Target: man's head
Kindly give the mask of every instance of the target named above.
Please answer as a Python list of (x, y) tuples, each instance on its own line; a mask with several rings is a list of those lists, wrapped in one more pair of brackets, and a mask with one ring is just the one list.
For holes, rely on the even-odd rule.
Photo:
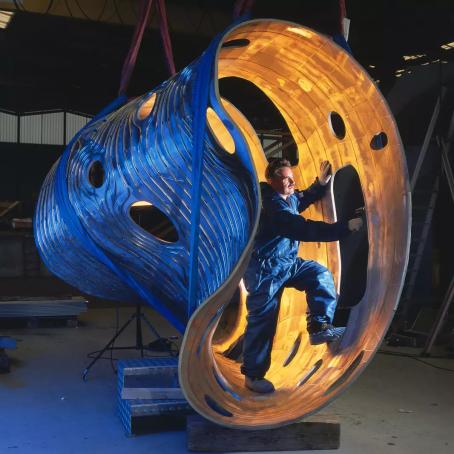
[(273, 160), (269, 163), (267, 167), (265, 172), (265, 176), (268, 182), (275, 191), (282, 195), (286, 197), (294, 193), (295, 187), (295, 183), (290, 162), (286, 159), (281, 158)]

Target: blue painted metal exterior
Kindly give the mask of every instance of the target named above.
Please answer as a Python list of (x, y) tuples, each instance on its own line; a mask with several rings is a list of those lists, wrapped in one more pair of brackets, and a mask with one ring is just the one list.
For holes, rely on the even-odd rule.
[[(220, 35), (201, 58), (155, 89), (131, 101), (120, 97), (99, 114), (75, 136), (60, 159), (50, 171), (42, 187), (35, 216), (35, 239), (42, 258), (49, 270), (70, 284), (89, 294), (108, 299), (136, 303), (144, 301), (156, 309), (182, 332), (193, 312), (225, 282), (237, 263), (251, 235), (258, 212), (258, 185), (247, 145), (238, 128), (230, 119), (217, 98), (214, 66)], [(135, 223), (129, 215), (130, 206), (137, 201), (148, 201), (169, 218), (178, 233), (178, 242), (169, 243), (151, 235)], [(206, 107), (212, 107), (232, 135), (236, 151), (232, 155), (222, 148), (206, 124)], [(98, 160), (104, 170), (104, 181), (100, 187), (94, 187), (89, 181), (89, 169)], [(156, 100), (150, 115), (142, 120), (138, 117), (139, 107), (155, 94)]]

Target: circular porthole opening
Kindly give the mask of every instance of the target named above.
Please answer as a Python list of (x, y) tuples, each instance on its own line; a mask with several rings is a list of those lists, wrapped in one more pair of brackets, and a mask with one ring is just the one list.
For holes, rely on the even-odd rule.
[(178, 233), (173, 223), (164, 213), (147, 201), (139, 201), (134, 203), (130, 207), (129, 212), (132, 219), (138, 226), (157, 238), (165, 242), (174, 243), (179, 240)]
[(331, 131), (335, 136), (336, 137), (341, 140), (344, 139), (346, 133), (346, 129), (344, 121), (340, 115), (336, 112), (332, 111), (334, 112), (330, 112), (328, 119), (329, 121), (329, 126)]
[(366, 291), (369, 255), (369, 242), (367, 224), (367, 218), (365, 212), (365, 200), (359, 174), (351, 164), (338, 169), (333, 178), (333, 194), (337, 219), (345, 220), (359, 217), (363, 219), (364, 224), (361, 230), (340, 240), (339, 245), (340, 250), (341, 268), (340, 290), (334, 324), (338, 326), (346, 326), (351, 309), (362, 301)]
[(230, 40), (222, 44), (221, 48), (232, 48), (245, 47), (250, 44), (250, 41), (247, 39), (232, 39), (234, 40)]
[(370, 145), (373, 150), (378, 150), (382, 149), (387, 145), (388, 141), (387, 135), (383, 132), (374, 135), (371, 141)]
[(105, 176), (104, 168), (103, 167), (101, 162), (99, 161), (95, 161), (90, 165), (88, 177), (90, 183), (93, 187), (98, 188), (102, 186), (104, 182)]
[(138, 111), (138, 117), (140, 120), (144, 120), (145, 118), (149, 116), (154, 106), (156, 99), (156, 93), (153, 93), (140, 107)]

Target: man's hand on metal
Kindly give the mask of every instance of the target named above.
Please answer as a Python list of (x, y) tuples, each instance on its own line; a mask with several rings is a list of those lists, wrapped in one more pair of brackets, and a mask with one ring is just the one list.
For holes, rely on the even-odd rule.
[(330, 181), (332, 175), (332, 171), (330, 162), (326, 160), (321, 163), (320, 168), (318, 179), (321, 185), (324, 186)]
[(348, 221), (348, 227), (351, 232), (358, 231), (363, 227), (363, 222), (362, 218), (353, 218)]

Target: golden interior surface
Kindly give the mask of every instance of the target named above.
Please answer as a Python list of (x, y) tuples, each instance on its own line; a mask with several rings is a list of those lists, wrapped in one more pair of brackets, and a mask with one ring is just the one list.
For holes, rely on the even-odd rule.
[(140, 120), (144, 120), (145, 118), (149, 116), (154, 106), (156, 99), (156, 93), (153, 93), (140, 107), (137, 115)]
[(221, 147), (229, 153), (232, 154), (235, 152), (235, 144), (233, 138), (230, 133), (217, 114), (211, 107), (208, 107), (206, 117), (207, 115), (207, 123), (210, 130), (213, 135)]
[(131, 207), (138, 207), (151, 206), (153, 205), (149, 202), (145, 201), (138, 201), (131, 204)]
[[(365, 201), (369, 246), (366, 291), (361, 301), (351, 309), (345, 336), (337, 348), (324, 345), (310, 346), (306, 329), (306, 301), (304, 293), (287, 288), (282, 295), (279, 318), (273, 347), (271, 367), (266, 377), (275, 384), (276, 392), (268, 395), (255, 394), (244, 387), (244, 378), (240, 372), (240, 364), (222, 355), (244, 332), (246, 321), (246, 290), (241, 286), (241, 302), (237, 315), (222, 336), (213, 336), (225, 305), (237, 285), (247, 264), (247, 257), (238, 266), (227, 283), (194, 314), (187, 328), (180, 356), (180, 383), (191, 405), (206, 418), (225, 426), (246, 429), (269, 428), (291, 423), (315, 412), (341, 393), (364, 368), (378, 347), (393, 316), (401, 291), (408, 259), (410, 232), (410, 196), (407, 171), (401, 141), (392, 116), (378, 89), (354, 59), (329, 39), (301, 26), (281, 21), (261, 20), (240, 24), (223, 41), (248, 39), (249, 45), (220, 48), (218, 55), (218, 77), (239, 77), (252, 82), (264, 92), (281, 112), (297, 145), (299, 156), (298, 165), (293, 169), (298, 189), (304, 189), (312, 183), (323, 160), (330, 160), (334, 171), (351, 164), (358, 173)], [(229, 102), (222, 100), (222, 105), (232, 120), (240, 129), (250, 148), (259, 180), (263, 181), (267, 161), (255, 131), (243, 115)], [(305, 243), (300, 246), (299, 256), (318, 261), (332, 271), (339, 289), (340, 260), (338, 243)], [(334, 223), (336, 216), (332, 194), (305, 211), (304, 217)], [(371, 149), (371, 139), (383, 131), (389, 141), (381, 150)], [(345, 126), (345, 133), (343, 138), (333, 130), (332, 111), (339, 115)]]

